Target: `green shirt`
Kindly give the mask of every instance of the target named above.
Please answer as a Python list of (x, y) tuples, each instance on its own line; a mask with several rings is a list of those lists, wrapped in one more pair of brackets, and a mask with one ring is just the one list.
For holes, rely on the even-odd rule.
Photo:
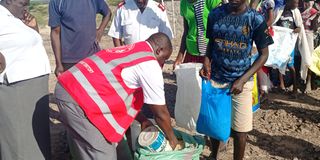
[[(182, 17), (186, 20), (188, 27), (188, 32), (186, 38), (186, 46), (187, 52), (191, 54), (192, 55), (198, 55), (199, 53), (197, 43), (197, 33), (196, 18), (194, 12), (194, 8), (193, 3), (188, 2), (188, 0), (181, 0), (180, 3), (180, 13)], [(205, 29), (206, 31), (207, 25), (207, 20), (209, 12), (214, 8), (218, 6), (221, 2), (221, 0), (205, 0), (205, 6), (203, 12), (203, 21)], [(206, 39), (207, 44), (208, 43), (208, 39)], [(206, 34), (206, 32), (203, 33)], [(206, 35), (203, 36), (206, 37)]]

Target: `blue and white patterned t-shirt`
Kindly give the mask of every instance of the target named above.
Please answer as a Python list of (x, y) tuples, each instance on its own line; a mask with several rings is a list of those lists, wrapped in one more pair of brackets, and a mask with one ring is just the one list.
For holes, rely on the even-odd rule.
[(273, 41), (268, 31), (266, 23), (263, 16), (254, 10), (249, 8), (244, 13), (237, 15), (232, 15), (228, 10), (228, 4), (226, 4), (212, 10), (209, 15), (208, 19), (207, 32), (207, 36), (209, 39), (209, 56), (212, 60), (211, 69), (211, 78), (218, 82), (224, 83), (228, 83), (233, 82), (240, 77), (250, 68), (251, 64), (251, 52), (253, 41), (255, 41), (257, 48), (260, 49), (264, 48), (273, 43)]

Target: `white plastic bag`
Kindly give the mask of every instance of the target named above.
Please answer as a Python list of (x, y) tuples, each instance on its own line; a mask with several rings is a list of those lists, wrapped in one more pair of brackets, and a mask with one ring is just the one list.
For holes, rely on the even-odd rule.
[(199, 72), (202, 67), (202, 63), (184, 63), (179, 65), (175, 71), (176, 75), (177, 83), (177, 88), (175, 108), (175, 117), (177, 126), (187, 129), (192, 132), (196, 132), (196, 125), (198, 117), (200, 111), (201, 99), (201, 83), (202, 81), (200, 75), (199, 77)]
[(295, 46), (298, 34), (295, 34), (291, 32), (294, 30), (286, 28), (277, 26), (273, 26), (274, 36), (272, 37), (274, 42), (272, 45), (269, 45), (269, 56), (267, 61), (264, 66), (267, 66), (272, 67), (279, 70), (282, 74), (285, 74), (285, 71), (288, 63), (291, 57), (290, 56)]

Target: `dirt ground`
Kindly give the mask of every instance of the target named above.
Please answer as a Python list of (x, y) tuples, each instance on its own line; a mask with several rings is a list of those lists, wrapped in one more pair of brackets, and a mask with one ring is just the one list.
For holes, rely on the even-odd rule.
[[(271, 94), (269, 101), (261, 106), (261, 109), (254, 114), (254, 129), (251, 133), (250, 131), (244, 159), (250, 160), (254, 160), (258, 159), (263, 160), (275, 159), (280, 160), (320, 160), (320, 89), (306, 94), (299, 94), (298, 99), (289, 99), (288, 95), (275, 94)], [(175, 28), (175, 37), (173, 40), (174, 52), (170, 59), (167, 63), (164, 68), (165, 88), (168, 108), (173, 118), (175, 100), (176, 88), (175, 76), (172, 70), (172, 64), (176, 56), (182, 31), (182, 23), (179, 14), (179, 4), (177, 1), (173, 12), (171, 3), (167, 3), (167, 12), (171, 22), (172, 28)], [(59, 119), (59, 113), (54, 101), (53, 95), (51, 98), (50, 109), (52, 151), (54, 160), (69, 160), (69, 150), (68, 150), (65, 130)], [(49, 34), (50, 30), (49, 27), (42, 27), (40, 31), (42, 35), (46, 49), (50, 59), (52, 70), (53, 71), (55, 66), (54, 57), (51, 48)], [(224, 159), (228, 160), (232, 159), (233, 148), (231, 139), (228, 144), (226, 151), (222, 152), (220, 159)], [(101, 44), (102, 48), (108, 48), (112, 47), (112, 39), (105, 34)], [(56, 81), (55, 77), (52, 73), (50, 76), (50, 93), (53, 93), (54, 87)], [(172, 14), (176, 15), (176, 19), (173, 23)], [(210, 153), (207, 149), (205, 154)]]

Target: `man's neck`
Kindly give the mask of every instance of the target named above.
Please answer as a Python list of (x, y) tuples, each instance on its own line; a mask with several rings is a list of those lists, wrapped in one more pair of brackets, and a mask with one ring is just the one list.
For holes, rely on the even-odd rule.
[(293, 10), (291, 9), (287, 6), (285, 6), (284, 10)]
[(146, 7), (142, 7), (144, 8), (139, 8), (141, 13), (143, 13)]
[(247, 9), (248, 7), (246, 3), (243, 4), (237, 7), (231, 7), (229, 4), (229, 9), (230, 13), (234, 15), (238, 15), (244, 13)]

